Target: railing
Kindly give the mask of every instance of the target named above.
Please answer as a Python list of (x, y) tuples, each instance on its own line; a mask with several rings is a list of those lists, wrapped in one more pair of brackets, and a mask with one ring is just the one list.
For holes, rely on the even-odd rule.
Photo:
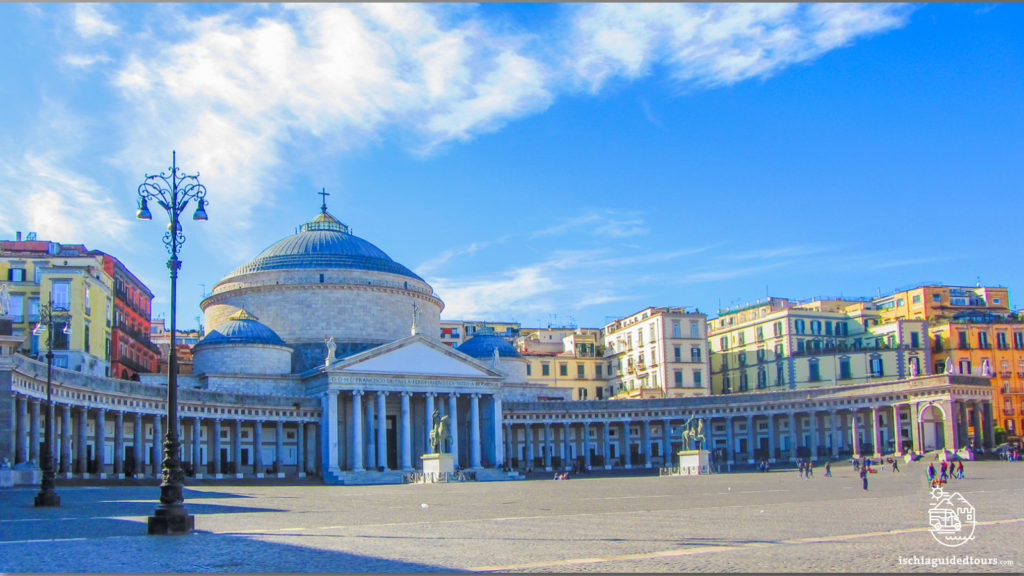
[(415, 472), (402, 474), (402, 482), (406, 484), (429, 483), (440, 483), (457, 482), (476, 481), (476, 471), (468, 471), (458, 470), (451, 474), (446, 472), (438, 473), (433, 473)]
[(679, 474), (679, 467), (660, 467), (659, 470), (659, 476), (673, 476)]

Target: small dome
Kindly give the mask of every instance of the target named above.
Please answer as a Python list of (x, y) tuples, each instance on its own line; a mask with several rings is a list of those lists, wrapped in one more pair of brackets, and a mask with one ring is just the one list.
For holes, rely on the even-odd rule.
[(213, 329), (201, 339), (197, 346), (217, 344), (259, 344), (284, 346), (285, 342), (271, 329), (243, 310), (229, 317), (227, 321)]
[(408, 277), (421, 281), (422, 279), (406, 267), (392, 260), (387, 254), (371, 243), (352, 234), (351, 229), (327, 212), (324, 205), (320, 214), (300, 227), (297, 233), (280, 240), (264, 250), (252, 260), (233, 271), (229, 277), (269, 270), (321, 268), (330, 269), (350, 269), (385, 272)]
[(460, 352), (475, 358), (482, 359), (492, 358), (494, 354), (494, 350), (497, 349), (500, 357), (507, 358), (516, 358), (521, 357), (512, 344), (502, 337), (494, 335), (493, 331), (485, 328), (478, 331), (476, 335), (455, 348)]

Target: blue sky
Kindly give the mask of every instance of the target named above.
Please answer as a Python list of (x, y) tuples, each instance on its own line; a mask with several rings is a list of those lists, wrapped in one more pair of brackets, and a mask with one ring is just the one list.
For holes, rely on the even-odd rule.
[(869, 296), (924, 282), (1009, 286), (1012, 306), (1023, 307), (1020, 224), (1024, 209), (1024, 8), (1018, 5), (802, 5), (544, 4), (532, 5), (2, 4), (0, 22), (0, 239), (35, 230), (39, 237), (114, 253), (155, 291), (154, 315), (167, 314), (169, 294), (161, 213), (151, 223), (134, 220), (136, 191), (144, 176), (169, 167), (172, 148), (186, 171), (198, 171), (209, 192), (209, 223), (186, 222), (179, 291), (179, 326), (194, 326), (203, 290), (317, 213), (323, 186), (331, 213), (429, 282), (447, 304), (442, 318), (514, 320), (529, 326), (570, 323), (595, 327), (648, 306), (689, 306), (708, 312), (766, 297)]

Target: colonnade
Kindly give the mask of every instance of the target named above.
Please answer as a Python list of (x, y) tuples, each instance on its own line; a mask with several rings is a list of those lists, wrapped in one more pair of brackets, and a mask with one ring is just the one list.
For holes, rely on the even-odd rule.
[[(800, 458), (837, 459), (843, 456), (860, 457), (901, 456), (908, 451), (922, 452), (939, 449), (994, 448), (994, 425), (991, 402), (971, 400), (942, 400), (834, 407), (799, 407), (782, 410), (749, 411), (744, 413), (703, 415), (704, 448), (715, 453), (719, 464), (793, 461)], [(675, 465), (675, 455), (682, 447), (681, 428), (687, 417), (597, 415), (590, 418), (552, 414), (534, 419), (506, 421), (504, 435), (510, 464), (520, 469), (549, 470), (582, 466), (588, 469), (630, 468)]]
[[(243, 418), (219, 418), (181, 415), (178, 425), (181, 459), (188, 475), (197, 477), (250, 476), (262, 477), (266, 474), (301, 476), (320, 472), (318, 459), (312, 456), (319, 438), (317, 422)], [(127, 410), (54, 403), (53, 432), (56, 470), (59, 477), (103, 478), (108, 476), (141, 478), (160, 475), (166, 422), (166, 415)], [(14, 394), (14, 465), (32, 461), (39, 465), (44, 438), (45, 401), (31, 396)]]
[(450, 451), (454, 460), (461, 468), (477, 469), (500, 466), (505, 461), (501, 437), (501, 398), (495, 394), (453, 391), (430, 391), (343, 389), (332, 388), (322, 394), (322, 458), (324, 467), (332, 473), (394, 470), (409, 471), (422, 467), (417, 458), (430, 451), (429, 437), (433, 424), (432, 414), (436, 409), (440, 416), (447, 416), (451, 438)]

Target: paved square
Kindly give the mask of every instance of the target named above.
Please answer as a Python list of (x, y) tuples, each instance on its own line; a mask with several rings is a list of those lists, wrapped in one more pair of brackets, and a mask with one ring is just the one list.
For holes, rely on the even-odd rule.
[[(839, 571), (862, 572), (1020, 572), (1024, 561), (1021, 532), (1024, 526), (1024, 464), (999, 462), (967, 463), (967, 479), (949, 483), (947, 492), (959, 492), (976, 508), (975, 538), (955, 548), (940, 545), (928, 530), (930, 498), (921, 463), (906, 464), (898, 474), (887, 470), (872, 475), (866, 493), (849, 463), (834, 467), (831, 479), (820, 466), (813, 479), (800, 479), (794, 470), (725, 474), (708, 477), (580, 477), (568, 481), (536, 480), (514, 482), (352, 487), (306, 485), (190, 486), (185, 504), (196, 517), (197, 534), (180, 537), (146, 537), (146, 517), (153, 511), (159, 490), (153, 486), (85, 487), (57, 486), (64, 504), (58, 509), (33, 509), (34, 487), (0, 490), (0, 572), (410, 572), (483, 571), (538, 572), (806, 572)], [(940, 565), (901, 564), (901, 558), (912, 562), (994, 560), (998, 564)]]

